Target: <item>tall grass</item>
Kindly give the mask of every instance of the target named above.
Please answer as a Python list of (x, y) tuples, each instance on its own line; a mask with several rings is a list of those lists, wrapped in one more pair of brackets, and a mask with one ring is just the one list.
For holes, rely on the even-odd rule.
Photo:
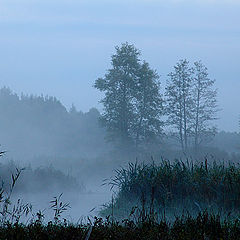
[[(12, 181), (9, 194), (2, 188), (0, 192), (0, 206), (3, 207), (0, 211), (0, 239), (14, 240), (65, 239), (101, 240), (104, 239), (119, 240), (132, 239), (163, 240), (222, 239), (240, 239), (240, 221), (237, 217), (233, 220), (226, 218), (221, 222), (220, 215), (214, 214), (210, 214), (206, 211), (200, 212), (194, 217), (187, 213), (187, 214), (175, 217), (174, 221), (171, 223), (164, 218), (160, 219), (157, 218), (156, 209), (164, 208), (167, 212), (172, 205), (178, 206), (179, 200), (182, 205), (186, 201), (190, 203), (187, 199), (192, 199), (193, 203), (199, 207), (206, 205), (207, 206), (213, 202), (217, 205), (225, 204), (226, 209), (239, 210), (238, 202), (233, 200), (239, 196), (237, 186), (240, 173), (238, 167), (230, 164), (226, 166), (214, 163), (210, 166), (206, 160), (204, 164), (195, 165), (178, 161), (173, 164), (164, 160), (161, 164), (129, 164), (127, 168), (122, 168), (116, 171), (116, 176), (112, 178), (110, 183), (112, 187), (117, 186), (119, 191), (108, 207), (111, 208), (111, 215), (105, 219), (95, 217), (93, 221), (89, 219), (89, 223), (74, 224), (61, 217), (61, 214), (69, 208), (69, 204), (62, 201), (61, 198), (62, 194), (54, 198), (50, 203), (54, 214), (53, 221), (44, 222), (44, 215), (42, 211), (38, 211), (36, 214), (32, 212), (30, 205), (25, 205), (18, 201), (17, 205), (12, 205), (10, 199), (14, 187), (21, 174), (21, 170), (17, 170), (16, 174), (12, 174)], [(113, 217), (119, 204), (120, 209), (128, 200), (129, 204), (139, 201), (140, 205), (132, 209), (128, 219), (117, 221)], [(223, 199), (219, 196), (220, 193), (210, 197), (211, 191), (218, 191), (218, 188), (231, 194)], [(20, 221), (21, 215), (31, 213), (31, 219), (25, 225)], [(208, 186), (198, 185), (202, 178)], [(230, 189), (228, 183), (232, 186)], [(215, 186), (215, 190), (211, 189)]]
[(141, 224), (126, 220), (120, 223), (107, 220), (106, 221), (100, 218), (95, 218), (91, 225), (77, 224), (79, 225), (69, 224), (64, 225), (60, 223), (56, 224), (50, 222), (46, 225), (36, 222), (26, 225), (18, 224), (9, 224), (4, 227), (0, 227), (0, 239), (15, 240), (29, 240), (27, 239), (36, 240), (46, 239), (57, 240), (61, 239), (64, 240), (73, 240), (77, 239), (88, 240), (127, 240), (131, 239), (140, 240), (222, 240), (228, 239), (235, 240), (239, 240), (240, 234), (240, 222), (238, 221), (221, 223), (218, 216), (210, 215), (206, 213), (199, 214), (195, 219), (190, 216), (186, 216), (178, 218), (171, 225), (165, 221), (157, 223), (146, 221)]
[(163, 216), (180, 214), (184, 211), (192, 214), (196, 214), (206, 209), (215, 213), (228, 214), (234, 214), (235, 216), (240, 213), (240, 168), (238, 164), (228, 163), (228, 164), (213, 162), (209, 164), (206, 158), (205, 161), (200, 163), (186, 162), (176, 160), (172, 163), (166, 160), (162, 160), (159, 164), (131, 163), (125, 168), (121, 168), (117, 170), (115, 176), (110, 179), (109, 183), (112, 188), (116, 187), (117, 191), (114, 199), (114, 203), (109, 204), (102, 210), (101, 214), (105, 215), (110, 213), (110, 210), (113, 208), (116, 217), (126, 217), (132, 207), (140, 208), (148, 208), (150, 212), (154, 209)]

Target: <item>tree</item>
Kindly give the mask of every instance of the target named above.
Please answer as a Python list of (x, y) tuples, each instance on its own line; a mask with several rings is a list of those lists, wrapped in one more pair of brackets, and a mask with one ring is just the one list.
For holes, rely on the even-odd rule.
[(158, 76), (155, 71), (151, 69), (147, 63), (140, 60), (140, 51), (132, 45), (125, 43), (116, 47), (116, 52), (112, 57), (112, 68), (108, 70), (108, 71), (104, 78), (98, 78), (95, 83), (94, 87), (105, 93), (105, 97), (101, 101), (104, 107), (103, 112), (100, 119), (102, 124), (108, 129), (108, 140), (114, 141), (118, 141), (122, 146), (132, 144), (139, 145), (139, 143), (157, 134), (160, 130), (161, 123), (159, 119), (161, 112), (161, 99), (159, 89)]
[(169, 74), (168, 75), (170, 79), (167, 82), (166, 92), (165, 93), (167, 105), (166, 106), (166, 113), (168, 117), (167, 124), (177, 129), (178, 135), (182, 150), (186, 151), (188, 147), (188, 139), (191, 129), (191, 125), (190, 121), (192, 117), (191, 114), (192, 103), (191, 94), (192, 74), (192, 70), (189, 66), (189, 62), (186, 60), (180, 60), (174, 67), (174, 71)]
[(165, 94), (167, 103), (166, 108), (166, 113), (168, 117), (167, 124), (177, 129), (178, 134), (177, 135), (181, 145), (181, 147), (184, 152), (188, 152), (189, 147), (192, 145), (197, 150), (202, 142), (216, 133), (216, 127), (211, 125), (212, 121), (216, 119), (216, 113), (218, 113), (216, 96), (217, 94), (217, 90), (213, 88), (215, 81), (208, 78), (207, 68), (200, 62), (195, 62), (193, 67), (190, 67), (188, 60), (180, 60), (174, 67), (174, 71), (169, 74), (170, 79), (168, 80)]
[(239, 130), (239, 134), (240, 132), (240, 114), (239, 116), (238, 124)]
[(76, 108), (74, 104), (72, 102), (71, 108), (70, 106), (69, 112), (70, 114), (75, 115), (78, 113)]
[(101, 101), (104, 107), (104, 111), (100, 119), (102, 124), (107, 128), (108, 132), (108, 140), (119, 140), (121, 143), (128, 144), (130, 140), (130, 131), (135, 120), (134, 103), (134, 98), (132, 92), (136, 85), (137, 73), (140, 67), (139, 60), (140, 52), (133, 45), (126, 43), (120, 47), (116, 46), (116, 54), (113, 55), (111, 60), (112, 68), (108, 70), (108, 71), (104, 78), (98, 78), (95, 83), (94, 87), (101, 91), (105, 92), (105, 97)]
[(160, 93), (160, 82), (158, 81), (159, 77), (156, 71), (155, 71), (150, 68), (148, 63), (144, 61), (139, 71), (138, 76), (138, 83), (136, 91), (136, 100), (137, 120), (135, 129), (136, 135), (135, 142), (137, 147), (141, 143), (145, 144), (154, 141), (156, 137), (162, 134), (162, 130), (163, 122), (161, 118), (163, 114), (163, 100)]
[(217, 119), (215, 114), (220, 110), (217, 107), (217, 89), (212, 88), (214, 87), (215, 80), (210, 79), (208, 76), (208, 69), (203, 65), (201, 61), (199, 61), (194, 63), (193, 72), (193, 89), (192, 93), (193, 103), (192, 113), (193, 121), (193, 128), (194, 146), (197, 151), (200, 145), (203, 140), (213, 136), (216, 134), (216, 127), (211, 124), (212, 121)]

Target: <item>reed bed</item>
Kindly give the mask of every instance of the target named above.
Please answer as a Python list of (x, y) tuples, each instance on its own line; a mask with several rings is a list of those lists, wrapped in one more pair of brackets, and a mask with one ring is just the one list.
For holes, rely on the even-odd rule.
[[(213, 240), (240, 239), (239, 197), (240, 189), (240, 167), (236, 164), (218, 164), (214, 162), (210, 165), (206, 159), (205, 162), (196, 164), (179, 161), (172, 162), (164, 161), (158, 164), (130, 163), (127, 168), (116, 169), (116, 174), (109, 182), (112, 188), (116, 187), (117, 192), (110, 203), (103, 208), (101, 214), (109, 214), (104, 218), (96, 217), (92, 219), (88, 218), (88, 222), (74, 224), (63, 218), (62, 213), (68, 210), (70, 204), (62, 202), (61, 198), (62, 194), (50, 201), (50, 206), (53, 211), (53, 220), (48, 222), (44, 221), (45, 215), (40, 211), (34, 214), (30, 204), (22, 204), (20, 200), (13, 206), (10, 200), (12, 191), (22, 171), (17, 169), (15, 174), (11, 174), (12, 180), (9, 193), (0, 187), (0, 239), (9, 240), (87, 240), (123, 240), (127, 239), (144, 240)], [(116, 217), (126, 207), (127, 218)], [(29, 217), (26, 223), (21, 222), (22, 216)], [(167, 217), (174, 214), (171, 218)]]
[(168, 216), (171, 220), (183, 213), (189, 213), (195, 217), (200, 212), (206, 210), (210, 212), (224, 216), (229, 215), (236, 217), (240, 212), (240, 168), (238, 164), (230, 163), (218, 163), (214, 161), (210, 164), (206, 158), (204, 162), (195, 163), (187, 161), (185, 162), (177, 160), (172, 163), (166, 160), (162, 160), (159, 164), (151, 163), (152, 164), (138, 163), (129, 163), (127, 167), (116, 170), (116, 174), (108, 182), (112, 188), (115, 188), (115, 194), (111, 202), (103, 207), (101, 213), (103, 216), (108, 215), (113, 215), (117, 218), (122, 218), (128, 216), (133, 209), (139, 209), (157, 213), (160, 218)]

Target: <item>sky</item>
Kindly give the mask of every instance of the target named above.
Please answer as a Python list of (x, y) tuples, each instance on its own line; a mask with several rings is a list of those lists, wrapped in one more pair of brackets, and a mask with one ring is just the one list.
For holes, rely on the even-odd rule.
[(216, 86), (218, 90), (218, 102), (221, 109), (217, 123), (220, 130), (233, 131), (239, 131), (238, 122), (240, 114), (240, 61), (240, 0), (165, 0), (49, 0), (0, 0), (0, 87), (7, 86), (17, 93), (56, 96), (68, 109), (73, 102), (78, 110), (87, 111), (92, 107), (102, 108), (99, 101), (103, 95), (92, 87), (96, 79), (103, 76), (110, 67), (111, 56), (114, 52), (114, 47), (124, 42), (129, 42), (141, 50), (142, 56), (159, 74), (163, 90), (169, 73), (178, 60), (187, 58), (190, 62), (201, 60), (208, 68), (210, 77), (216, 80)]

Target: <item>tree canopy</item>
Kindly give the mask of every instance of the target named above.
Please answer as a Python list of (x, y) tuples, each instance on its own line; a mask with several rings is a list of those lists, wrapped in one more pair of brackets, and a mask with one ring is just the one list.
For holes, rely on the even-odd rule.
[(160, 92), (160, 88), (159, 77), (155, 70), (151, 69), (148, 63), (140, 59), (140, 51), (133, 45), (125, 43), (120, 46), (115, 46), (116, 52), (112, 57), (111, 63), (112, 68), (108, 70), (104, 77), (96, 80), (94, 87), (105, 93), (105, 97), (101, 100), (104, 106), (104, 110), (101, 116), (101, 122), (107, 129), (108, 132), (107, 139), (117, 142), (118, 145), (122, 147), (134, 144), (138, 147), (141, 142), (145, 144), (151, 140), (159, 136), (162, 130), (163, 122), (161, 121), (162, 107), (162, 98)]

